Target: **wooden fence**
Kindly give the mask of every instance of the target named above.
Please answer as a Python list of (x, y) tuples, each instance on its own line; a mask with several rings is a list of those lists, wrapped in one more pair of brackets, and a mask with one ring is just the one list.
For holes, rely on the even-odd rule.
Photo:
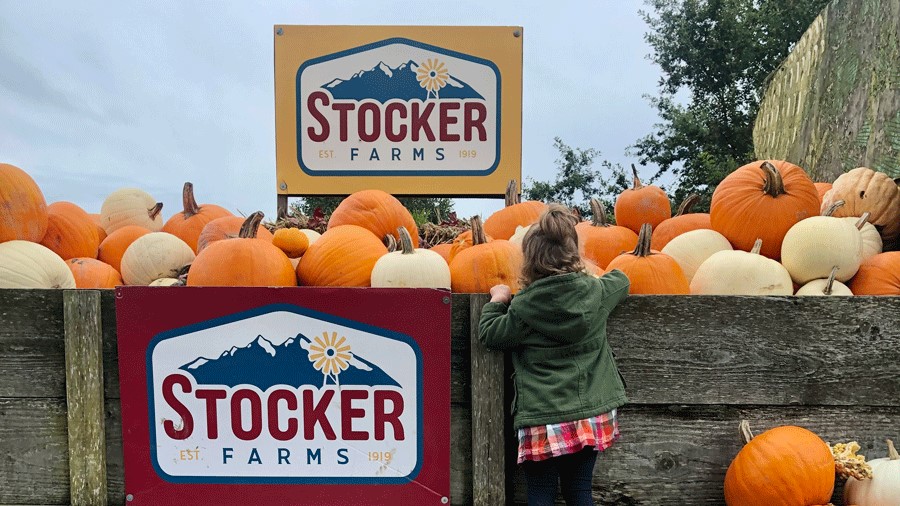
[[(900, 297), (805, 298), (785, 297), (681, 297), (630, 297), (612, 315), (609, 332), (632, 402), (620, 411), (622, 440), (599, 457), (594, 479), (595, 497), (600, 504), (682, 505), (723, 504), (722, 485), (726, 468), (740, 447), (738, 421), (748, 418), (756, 432), (787, 423), (805, 426), (829, 441), (858, 440), (869, 458), (884, 456), (886, 437), (900, 437)], [(102, 504), (103, 486), (109, 504), (125, 504), (114, 301), (112, 291), (0, 290), (0, 505)], [(484, 351), (473, 332), (485, 295), (453, 295), (452, 363), (451, 504), (492, 505), (525, 502), (525, 483), (515, 465), (513, 433), (509, 430), (507, 363), (502, 355)], [(91, 416), (91, 410), (103, 399), (102, 416)], [(67, 376), (67, 362), (85, 364), (71, 369)], [(834, 504), (841, 504), (838, 487)]]

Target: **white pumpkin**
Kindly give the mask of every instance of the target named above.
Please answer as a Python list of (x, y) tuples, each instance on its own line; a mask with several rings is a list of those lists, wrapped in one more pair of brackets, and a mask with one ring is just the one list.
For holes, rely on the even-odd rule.
[(173, 278), (161, 278), (151, 282), (148, 286), (171, 286), (182, 285), (181, 279)]
[(310, 246), (321, 237), (321, 234), (314, 230), (310, 229), (300, 229), (300, 232), (304, 233), (308, 238)]
[(710, 295), (793, 295), (793, 287), (790, 275), (781, 263), (758, 254), (762, 244), (762, 240), (757, 240), (752, 251), (726, 250), (714, 253), (697, 269), (690, 283), (691, 294)]
[(859, 268), (862, 258), (862, 238), (859, 231), (850, 221), (830, 216), (813, 216), (800, 221), (791, 227), (784, 238), (781, 251), (781, 261), (790, 274), (793, 280), (799, 284), (804, 284), (814, 279), (827, 278), (835, 265), (838, 269), (836, 279), (843, 282), (853, 277)]
[(140, 237), (129, 246), (123, 255), (121, 263), (121, 273), (126, 285), (148, 285), (155, 280), (162, 278), (174, 278), (182, 267), (192, 262), (195, 257), (193, 250), (189, 245), (179, 238), (171, 234), (163, 232), (154, 232)]
[(853, 224), (860, 232), (862, 243), (862, 262), (883, 251), (883, 243), (882, 238), (878, 230), (875, 226), (868, 222), (869, 213), (865, 213), (860, 217), (847, 217), (841, 218)]
[(161, 213), (163, 204), (156, 202), (152, 196), (142, 190), (133, 188), (124, 188), (114, 192), (107, 197), (101, 207), (101, 216), (100, 225), (109, 234), (120, 228), (129, 225), (138, 225), (155, 232), (161, 230), (164, 224)]
[(510, 237), (509, 242), (514, 244), (521, 248), (523, 240), (526, 234), (532, 225), (525, 226), (516, 226), (514, 234)]
[(712, 254), (721, 251), (729, 251), (734, 249), (729, 241), (721, 233), (707, 229), (699, 229), (687, 232), (675, 237), (664, 246), (661, 252), (670, 256), (679, 264), (689, 284), (697, 270)]
[(297, 268), (302, 257), (292, 258), (289, 257), (289, 259), (295, 271), (296, 271)]
[(0, 244), (0, 288), (76, 288), (75, 280), (72, 272), (62, 258), (54, 252), (41, 244), (22, 240), (11, 240)]
[(440, 288), (451, 289), (449, 265), (440, 254), (426, 249), (414, 248), (411, 237), (404, 227), (397, 227), (400, 238), (400, 250), (383, 255), (376, 261), (371, 274), (371, 287), (403, 287), (426, 288)]
[(867, 480), (859, 480), (849, 477), (844, 487), (844, 503), (860, 506), (877, 506), (900, 505), (900, 457), (891, 440), (887, 440), (888, 448), (888, 457), (869, 460), (867, 464), (871, 466), (873, 477)]
[(826, 279), (818, 279), (810, 281), (797, 290), (795, 295), (802, 296), (852, 296), (853, 294), (849, 287), (834, 279), (838, 268), (834, 267), (830, 276)]

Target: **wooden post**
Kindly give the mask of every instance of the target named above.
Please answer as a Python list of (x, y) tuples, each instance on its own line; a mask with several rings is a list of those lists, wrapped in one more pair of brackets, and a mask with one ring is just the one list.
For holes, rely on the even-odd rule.
[(277, 197), (277, 208), (276, 219), (281, 219), (287, 216), (288, 204), (288, 196), (280, 194)]
[(487, 350), (478, 340), (479, 322), (483, 307), (489, 300), (488, 294), (470, 294), (471, 347), (472, 457), (472, 466), (473, 502), (474, 506), (494, 506), (506, 503), (506, 478), (504, 428), (504, 354)]
[(107, 505), (107, 497), (105, 413), (103, 381), (102, 333), (100, 292), (95, 290), (66, 290), (63, 295), (65, 339), (66, 387), (68, 422), (70, 502), (73, 506), (86, 505)]

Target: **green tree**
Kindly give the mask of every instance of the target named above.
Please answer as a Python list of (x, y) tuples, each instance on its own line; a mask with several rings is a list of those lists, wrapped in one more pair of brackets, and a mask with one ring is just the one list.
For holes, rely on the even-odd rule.
[(527, 178), (523, 187), (523, 199), (547, 202), (558, 202), (575, 209), (586, 219), (592, 216), (589, 202), (592, 197), (597, 198), (604, 204), (611, 219), (613, 206), (617, 195), (629, 186), (630, 182), (626, 176), (625, 170), (618, 164), (613, 164), (605, 160), (599, 162), (600, 170), (594, 170), (595, 159), (600, 156), (600, 152), (593, 148), (584, 149), (571, 147), (556, 136), (554, 145), (560, 153), (556, 161), (558, 174), (553, 182), (535, 181), (531, 178)]
[[(441, 219), (445, 219), (454, 211), (452, 199), (445, 198), (400, 197), (397, 199), (411, 212), (418, 226), (429, 221), (438, 223), (438, 213)], [(325, 216), (329, 216), (345, 197), (306, 197), (297, 202), (296, 206), (292, 206), (304, 215), (312, 216), (316, 209), (321, 209)]]
[(767, 80), (829, 0), (646, 0), (652, 11), (640, 13), (651, 29), (644, 37), (653, 49), (650, 59), (661, 67), (660, 96), (650, 98), (651, 104), (659, 111), (661, 122), (655, 125), (653, 132), (636, 142), (629, 151), (643, 162), (660, 166), (656, 178), (669, 171), (676, 177), (672, 199), (679, 203), (690, 193), (700, 193), (706, 202), (720, 181), (737, 167), (754, 159), (752, 128)]

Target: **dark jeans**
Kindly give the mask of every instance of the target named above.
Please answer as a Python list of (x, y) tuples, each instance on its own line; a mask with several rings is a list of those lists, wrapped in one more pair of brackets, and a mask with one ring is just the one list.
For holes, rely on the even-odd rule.
[(558, 485), (561, 485), (562, 493), (567, 505), (572, 506), (594, 506), (591, 494), (591, 483), (594, 465), (597, 457), (597, 450), (593, 447), (588, 447), (574, 454), (564, 455), (541, 461), (526, 461), (522, 464), (526, 477), (528, 506), (546, 506), (553, 505), (557, 496)]

